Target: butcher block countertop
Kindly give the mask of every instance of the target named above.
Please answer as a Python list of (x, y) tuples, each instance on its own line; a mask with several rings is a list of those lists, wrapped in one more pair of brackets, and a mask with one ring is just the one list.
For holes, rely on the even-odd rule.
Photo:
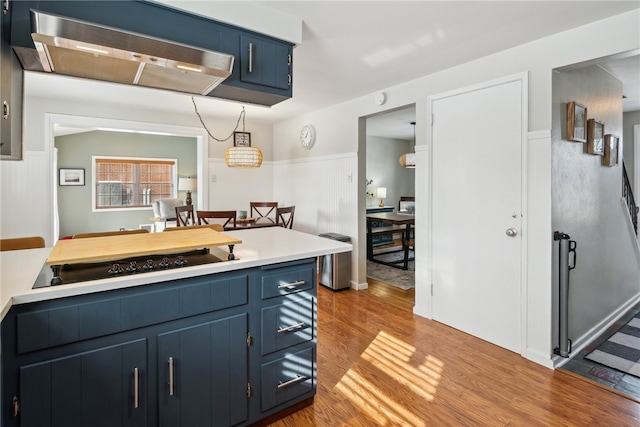
[[(48, 283), (51, 277), (51, 268), (47, 266), (66, 262), (71, 259), (79, 259), (79, 255), (58, 254), (55, 248), (32, 249), (0, 252), (0, 320), (4, 317), (13, 304), (22, 304), (137, 286), (249, 268), (344, 252), (349, 252), (353, 249), (351, 244), (281, 227), (269, 227), (248, 230), (226, 231), (220, 234), (241, 243), (234, 247), (235, 260), (146, 273), (138, 275), (130, 275), (77, 283), (32, 288), (40, 283)], [(228, 254), (227, 242), (216, 241), (219, 246), (210, 247), (210, 253), (224, 260)], [(152, 235), (160, 236), (181, 233), (150, 233), (150, 239), (160, 238)], [(201, 229), (197, 233), (205, 235), (204, 239), (214, 239)], [(126, 248), (119, 247), (116, 252), (121, 255)], [(106, 256), (106, 247), (100, 256)], [(90, 240), (94, 238), (76, 240)]]
[(90, 262), (108, 261), (131, 257), (185, 251), (196, 249), (241, 244), (242, 240), (211, 229), (201, 228), (168, 233), (146, 233), (61, 240), (57, 242), (46, 261), (47, 265), (57, 265)]

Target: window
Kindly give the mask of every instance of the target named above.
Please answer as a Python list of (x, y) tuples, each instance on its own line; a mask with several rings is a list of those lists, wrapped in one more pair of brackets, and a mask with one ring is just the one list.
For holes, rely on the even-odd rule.
[(176, 186), (177, 178), (177, 159), (171, 159), (101, 157), (93, 156), (94, 210), (133, 209), (148, 209), (155, 200), (166, 198), (173, 198), (177, 196)]

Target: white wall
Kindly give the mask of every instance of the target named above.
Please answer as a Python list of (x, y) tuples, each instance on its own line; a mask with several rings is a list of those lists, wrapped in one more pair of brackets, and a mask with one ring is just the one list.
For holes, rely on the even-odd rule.
[[(374, 105), (374, 93), (338, 105), (280, 123), (274, 126), (274, 138), (279, 144), (273, 149), (276, 162), (287, 159), (304, 159), (358, 151), (364, 142), (362, 118), (384, 111), (415, 103), (417, 123), (416, 128), (416, 210), (425, 212), (428, 207), (428, 173), (424, 169), (426, 154), (423, 146), (428, 143), (427, 96), (522, 72), (529, 72), (529, 98), (528, 193), (529, 211), (525, 213), (529, 232), (527, 268), (527, 344), (526, 357), (547, 366), (552, 366), (552, 327), (551, 323), (552, 277), (551, 163), (552, 69), (562, 66), (640, 48), (640, 12), (636, 10), (552, 36), (409, 82), (389, 88), (379, 88), (387, 93), (387, 103), (382, 106)], [(429, 287), (429, 272), (425, 270), (429, 235), (417, 238), (416, 304), (414, 312), (425, 313), (430, 304)], [(365, 257), (364, 213), (354, 216), (335, 218), (341, 228), (358, 232), (358, 239), (354, 243), (354, 257)], [(297, 138), (301, 126), (306, 123), (314, 123), (317, 133), (317, 141), (312, 151), (301, 149)], [(365, 166), (365, 158), (358, 156), (358, 182), (352, 189), (354, 198), (365, 197), (365, 177), (361, 171)], [(314, 175), (297, 176), (293, 184), (298, 190), (315, 186)], [(291, 186), (292, 182), (279, 173), (276, 164), (275, 179), (275, 190)], [(353, 273), (356, 283), (366, 283), (365, 262), (358, 262), (358, 271)], [(416, 219), (416, 230), (427, 230), (424, 218), (418, 215)]]

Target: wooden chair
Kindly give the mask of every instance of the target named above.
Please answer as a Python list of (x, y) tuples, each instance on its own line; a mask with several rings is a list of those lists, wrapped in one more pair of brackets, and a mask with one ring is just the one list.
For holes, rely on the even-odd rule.
[(193, 225), (188, 226), (174, 227), (165, 228), (162, 232), (173, 231), (177, 231), (195, 229), (209, 228), (219, 232), (225, 231), (222, 225), (217, 223), (215, 224)]
[(250, 202), (250, 209), (249, 216), (253, 218), (257, 218), (268, 217), (274, 213), (278, 206), (278, 202)]
[(149, 233), (149, 230), (145, 229), (135, 229), (131, 230), (124, 230), (101, 232), (78, 233), (72, 236), (73, 239), (84, 238), (100, 237), (111, 236), (125, 235), (134, 234)]
[(192, 226), (196, 225), (196, 222), (194, 214), (194, 210), (193, 205), (186, 205), (182, 206), (175, 206), (176, 223), (177, 227)]
[(43, 248), (45, 247), (45, 242), (43, 237), (39, 236), (33, 236), (29, 237), (14, 238), (2, 239), (0, 241), (0, 251), (7, 251), (28, 249)]
[(197, 210), (197, 217), (198, 225), (213, 224), (217, 220), (222, 223), (222, 228), (236, 228), (236, 210), (226, 211), (207, 211)]
[(292, 229), (293, 221), (294, 220), (295, 206), (290, 206), (288, 207), (280, 207), (276, 208), (276, 223), (282, 227)]

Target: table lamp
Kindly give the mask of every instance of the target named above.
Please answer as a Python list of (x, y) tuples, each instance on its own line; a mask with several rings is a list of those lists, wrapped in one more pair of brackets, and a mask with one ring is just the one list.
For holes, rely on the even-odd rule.
[(380, 202), (379, 207), (384, 207), (384, 198), (386, 198), (386, 188), (384, 187), (378, 187), (376, 190), (376, 197), (380, 198)]
[(197, 190), (197, 179), (193, 178), (179, 178), (178, 189), (180, 191), (186, 191), (186, 201), (187, 206), (192, 204), (191, 192)]

